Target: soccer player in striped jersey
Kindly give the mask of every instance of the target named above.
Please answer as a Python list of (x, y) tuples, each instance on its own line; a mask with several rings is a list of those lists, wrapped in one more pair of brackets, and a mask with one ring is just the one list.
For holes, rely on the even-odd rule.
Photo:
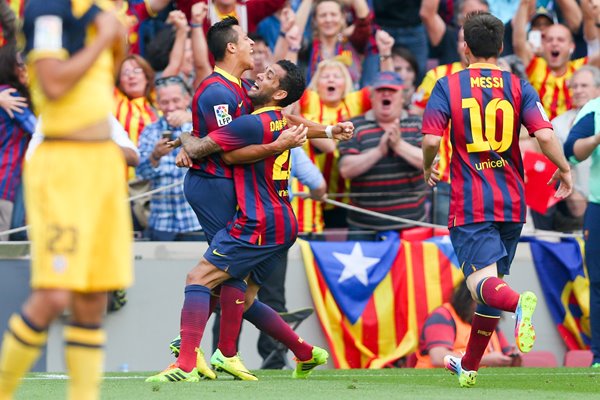
[(503, 72), (495, 64), (502, 49), (503, 26), (500, 20), (485, 11), (468, 15), (464, 25), (465, 53), (470, 64), (468, 69), (438, 80), (425, 111), (422, 130), (425, 136), (423, 143), (425, 181), (433, 187), (439, 179), (439, 172), (432, 166), (443, 133), (451, 120), (450, 136), (453, 152), (451, 163), (452, 186), (449, 223), (451, 240), (472, 295), (478, 302), (465, 355), (461, 358), (450, 356), (445, 357), (446, 368), (458, 376), (460, 387), (474, 386), (482, 355), (499, 320), (502, 310), (516, 313), (515, 337), (520, 351), (525, 353), (531, 350), (535, 339), (535, 333), (531, 321), (538, 298), (531, 292), (516, 293), (502, 278), (509, 273), (526, 214), (522, 163), (518, 140), (521, 123), (536, 137), (543, 152), (558, 168), (550, 182), (561, 181), (555, 196), (562, 198), (570, 194), (572, 187), (570, 168), (537, 95), (531, 85), (508, 72)]
[[(192, 272), (196, 276), (188, 276), (181, 322), (181, 349), (177, 362), (162, 372), (148, 379), (149, 382), (186, 380), (197, 381), (196, 368), (196, 357), (189, 357), (199, 345), (210, 313), (210, 302), (211, 290), (232, 277), (241, 280), (248, 278), (248, 289), (241, 293), (242, 298), (230, 299), (237, 304), (248, 304), (247, 312), (252, 313), (254, 298), (261, 284), (295, 240), (297, 233), (297, 223), (288, 199), (289, 149), (278, 155), (274, 155), (253, 163), (234, 166), (232, 172), (239, 208), (225, 228), (218, 231), (197, 268)], [(196, 147), (186, 149), (195, 156), (204, 156), (214, 153), (239, 149), (253, 144), (260, 145), (271, 143), (287, 128), (287, 122), (280, 109), (299, 99), (305, 87), (305, 81), (298, 67), (288, 61), (279, 61), (260, 74), (258, 80), (249, 93), (257, 109), (252, 115), (240, 117), (227, 126), (212, 132), (203, 140), (194, 142)], [(294, 376), (303, 379), (317, 366), (326, 362), (328, 353), (297, 338), (292, 343), (292, 349), (299, 360)], [(219, 347), (212, 357), (211, 362), (216, 368), (244, 380), (257, 380), (255, 376), (246, 369), (238, 355), (225, 356)], [(307, 129), (301, 125), (290, 129), (305, 135)], [(226, 153), (221, 156), (228, 162), (235, 161), (235, 157)], [(240, 319), (237, 327), (230, 327), (235, 333), (236, 341), (241, 323)], [(279, 328), (277, 321), (272, 321), (274, 330)], [(262, 314), (259, 309), (253, 312)]]

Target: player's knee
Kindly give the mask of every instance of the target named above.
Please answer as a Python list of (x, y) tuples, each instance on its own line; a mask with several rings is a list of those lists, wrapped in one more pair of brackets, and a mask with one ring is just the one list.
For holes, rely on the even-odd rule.
[(52, 320), (60, 315), (70, 306), (71, 300), (71, 292), (64, 290), (46, 290), (33, 293), (30, 303), (32, 312), (36, 314), (45, 314), (49, 320)]
[(209, 263), (203, 258), (191, 271), (189, 271), (186, 277), (186, 285), (195, 284), (201, 285), (205, 279), (207, 272)]

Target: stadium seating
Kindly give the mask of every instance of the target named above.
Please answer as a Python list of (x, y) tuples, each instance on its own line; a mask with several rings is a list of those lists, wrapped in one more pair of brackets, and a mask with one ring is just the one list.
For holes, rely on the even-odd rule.
[(590, 367), (593, 359), (593, 355), (591, 351), (587, 350), (570, 350), (565, 354), (564, 365), (566, 367)]
[(548, 351), (532, 351), (522, 355), (522, 367), (547, 368), (554, 368), (558, 367), (557, 357), (552, 352)]

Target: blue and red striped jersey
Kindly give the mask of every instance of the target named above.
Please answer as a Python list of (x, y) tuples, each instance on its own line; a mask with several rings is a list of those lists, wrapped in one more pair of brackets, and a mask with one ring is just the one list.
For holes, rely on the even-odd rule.
[[(228, 230), (231, 236), (250, 243), (259, 245), (276, 244), (289, 244), (296, 239), (298, 228), (297, 221), (289, 201), (288, 192), (288, 181), (290, 174), (290, 150), (277, 155), (252, 164), (238, 165), (233, 166), (233, 176), (238, 205), (238, 209), (233, 219), (228, 225)], [(255, 111), (252, 115), (244, 116), (235, 120), (225, 127), (209, 133), (209, 137), (213, 140), (226, 152), (250, 145), (272, 143), (288, 125), (279, 107), (266, 107)]]
[[(251, 102), (246, 93), (251, 88), (251, 83), (243, 79), (238, 79), (217, 67), (214, 72), (202, 81), (195, 94), (192, 104), (193, 126), (193, 136), (204, 137), (211, 132), (227, 125), (240, 116), (251, 113), (253, 109)], [(219, 154), (213, 154), (201, 160), (194, 160), (193, 168), (208, 176), (214, 176), (224, 178), (232, 178), (232, 168), (223, 162)]]
[[(35, 129), (36, 119), (30, 108), (24, 108), (22, 112), (14, 112), (14, 119), (9, 116), (3, 108), (0, 108), (0, 198), (13, 202), (16, 189), (21, 182), (23, 161), (29, 141)], [(10, 87), (6, 85), (0, 85), (0, 91), (6, 90)], [(11, 96), (21, 96), (18, 92), (14, 92)]]
[(503, 71), (493, 64), (473, 64), (467, 69), (440, 79), (436, 84), (426, 108), (423, 120), (423, 134), (442, 136), (451, 119), (450, 136), (453, 152), (450, 165), (452, 186), (449, 219), (449, 227), (487, 221), (525, 222), (526, 211), (522, 162), (519, 145), (519, 134), (522, 123), (532, 136), (540, 129), (552, 127), (535, 90), (530, 84), (510, 73)]

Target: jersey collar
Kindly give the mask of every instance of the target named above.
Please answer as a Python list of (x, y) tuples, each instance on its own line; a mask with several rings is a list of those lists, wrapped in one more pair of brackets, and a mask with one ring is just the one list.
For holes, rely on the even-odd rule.
[(265, 112), (272, 111), (277, 111), (282, 109), (282, 107), (276, 106), (267, 106), (256, 110), (253, 112), (252, 113), (253, 115)]
[(468, 66), (469, 69), (477, 68), (484, 69), (489, 69), (500, 70), (500, 66), (499, 68), (497, 65), (489, 63), (473, 63)]
[(222, 68), (215, 66), (213, 71), (222, 75), (227, 79), (237, 85), (241, 87), (241, 79), (237, 78), (231, 74), (222, 69)]

